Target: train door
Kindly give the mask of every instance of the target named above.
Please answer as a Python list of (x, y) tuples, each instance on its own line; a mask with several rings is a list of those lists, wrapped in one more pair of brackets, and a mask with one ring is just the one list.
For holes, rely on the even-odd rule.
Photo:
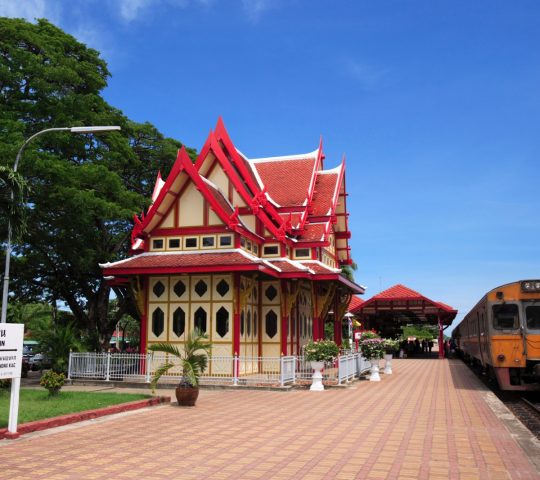
[(476, 330), (477, 336), (476, 340), (478, 345), (478, 353), (477, 357), (480, 358), (482, 366), (485, 366), (484, 349), (484, 340), (486, 336), (484, 325), (484, 314), (480, 315), (480, 311), (478, 308), (477, 312), (477, 319), (476, 317), (477, 325), (477, 329)]
[(524, 331), (523, 340), (524, 338), (524, 355), (526, 355), (528, 360), (540, 360), (540, 301), (536, 300), (537, 301), (524, 301), (523, 304), (522, 327)]

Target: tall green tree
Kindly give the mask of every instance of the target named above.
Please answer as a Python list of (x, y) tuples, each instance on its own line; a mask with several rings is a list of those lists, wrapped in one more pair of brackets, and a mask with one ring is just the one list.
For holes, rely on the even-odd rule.
[(127, 254), (133, 215), (147, 207), (158, 170), (166, 175), (175, 159), (180, 142), (163, 136), (153, 125), (134, 123), (105, 101), (101, 94), (110, 75), (106, 64), (97, 51), (89, 48), (47, 21), (42, 19), (33, 24), (20, 19), (0, 18), (0, 165), (11, 165), (18, 150), (26, 138), (45, 128), (90, 125), (120, 125), (123, 131), (99, 135), (74, 135), (64, 132), (41, 135), (27, 147), (18, 170), (30, 184), (28, 223), (28, 231), (15, 247), (11, 288), (17, 298), (65, 303), (73, 314), (77, 328), (86, 330), (106, 346), (117, 321), (127, 312), (137, 315), (129, 300), (120, 295), (118, 308), (112, 318), (108, 314), (111, 289), (103, 280), (98, 263), (117, 260)]

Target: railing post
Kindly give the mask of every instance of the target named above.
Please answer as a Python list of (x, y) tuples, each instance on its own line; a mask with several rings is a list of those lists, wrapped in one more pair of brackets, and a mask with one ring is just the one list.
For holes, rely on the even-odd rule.
[(110, 381), (110, 362), (111, 354), (109, 353), (107, 353), (106, 374), (106, 381)]
[(233, 385), (236, 386), (238, 385), (239, 364), (239, 359), (237, 354), (235, 353), (233, 360)]
[(285, 366), (284, 357), (282, 354), (280, 357), (280, 386), (283, 387), (284, 385), (284, 370)]
[(71, 379), (71, 373), (72, 355), (72, 349), (70, 349), (69, 357), (68, 362), (68, 373), (67, 380), (70, 381)]
[(150, 383), (150, 379), (151, 365), (152, 354), (148, 353), (146, 355), (146, 363), (145, 367), (146, 367), (145, 375), (146, 379), (146, 383)]

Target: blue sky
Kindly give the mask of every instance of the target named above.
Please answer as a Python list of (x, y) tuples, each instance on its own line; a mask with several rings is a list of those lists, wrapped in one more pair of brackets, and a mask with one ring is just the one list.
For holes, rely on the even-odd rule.
[(540, 132), (540, 3), (536, 1), (466, 0), (339, 1), (295, 0), (0, 0), (0, 15), (28, 18), (46, 17), (103, 54), (113, 75), (104, 94), (108, 101), (136, 121), (150, 121), (166, 134), (198, 149), (220, 114), (239, 150), (252, 157), (301, 153), (315, 150), (322, 133), (329, 167), (334, 167), (346, 153), (353, 256), (358, 265), (356, 280), (368, 287), (366, 298), (399, 282), (459, 309), (462, 317), (487, 290), (517, 279), (540, 278)]

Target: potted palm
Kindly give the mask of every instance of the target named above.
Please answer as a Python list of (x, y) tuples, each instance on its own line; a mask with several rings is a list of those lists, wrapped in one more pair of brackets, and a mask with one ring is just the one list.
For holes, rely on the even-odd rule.
[(155, 370), (151, 383), (153, 392), (160, 378), (174, 367), (179, 366), (183, 372), (178, 386), (175, 392), (179, 406), (194, 406), (199, 394), (199, 383), (200, 377), (207, 367), (208, 363), (208, 356), (212, 347), (207, 335), (196, 330), (188, 334), (182, 351), (175, 345), (167, 343), (160, 343), (154, 344), (149, 347), (149, 351), (164, 353), (168, 354), (168, 360)]

